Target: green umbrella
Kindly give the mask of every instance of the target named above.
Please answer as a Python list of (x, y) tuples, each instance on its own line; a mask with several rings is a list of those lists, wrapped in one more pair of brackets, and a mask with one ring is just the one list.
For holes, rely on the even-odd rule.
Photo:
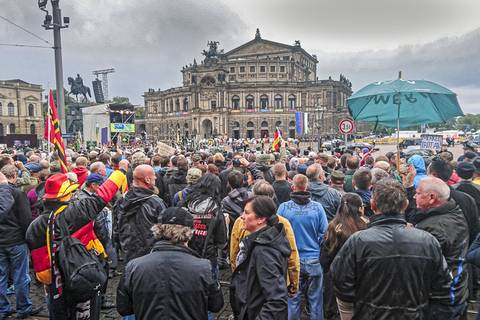
[(347, 101), (349, 111), (354, 120), (360, 120), (368, 122), (374, 122), (389, 127), (397, 127), (397, 143), (399, 143), (399, 134), (400, 128), (404, 128), (422, 124), (446, 122), (450, 118), (463, 115), (455, 93), (444, 87), (429, 81), (421, 80), (407, 80), (401, 79), (401, 72), (398, 79), (389, 81), (377, 82), (368, 85), (354, 93)]

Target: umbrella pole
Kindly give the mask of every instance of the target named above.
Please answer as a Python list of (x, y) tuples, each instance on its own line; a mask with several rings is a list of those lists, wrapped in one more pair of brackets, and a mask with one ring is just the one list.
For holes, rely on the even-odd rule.
[(397, 109), (398, 107), (397, 122), (397, 151), (396, 160), (397, 172), (400, 168), (400, 104), (399, 102)]

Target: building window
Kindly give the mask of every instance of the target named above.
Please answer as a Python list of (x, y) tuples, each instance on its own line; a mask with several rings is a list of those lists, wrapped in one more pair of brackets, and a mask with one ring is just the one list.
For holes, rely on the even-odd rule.
[(280, 72), (284, 73), (285, 71), (285, 66), (280, 66)]
[(252, 95), (248, 95), (245, 99), (246, 99), (246, 109), (249, 110), (253, 110), (254, 108), (254, 97)]
[(188, 99), (186, 96), (183, 101), (183, 110), (184, 112), (188, 112), (189, 104)]
[(276, 67), (274, 66), (270, 66), (270, 72), (276, 72)]
[[(0, 115), (3, 115), (3, 106), (1, 102), (0, 103)], [(3, 127), (2, 128), (3, 130)]]
[(235, 67), (230, 67), (230, 73), (235, 73)]
[(236, 95), (232, 97), (232, 108), (235, 110), (239, 110), (240, 108), (240, 100), (239, 96)]
[(16, 127), (15, 124), (10, 124), (9, 127), (9, 134), (15, 134)]
[(265, 71), (266, 73), (266, 67), (264, 66), (260, 66), (260, 72), (264, 73)]
[(212, 100), (211, 103), (211, 109), (216, 109), (217, 105), (217, 104), (216, 100)]
[(4, 136), (4, 129), (3, 124), (0, 124), (0, 136)]
[(262, 95), (260, 98), (260, 106), (262, 110), (268, 110), (268, 96), (266, 95)]
[(239, 70), (240, 68), (240, 73), (244, 73), (245, 71), (245, 66), (240, 66)]
[(289, 110), (295, 110), (296, 106), (296, 99), (295, 95), (289, 95), (288, 100), (288, 104)]
[(283, 60), (288, 61), (289, 60), (289, 56), (283, 56)]
[(15, 108), (14, 104), (10, 102), (9, 104), (8, 102), (8, 116), (15, 116)]
[(283, 109), (283, 99), (282, 95), (276, 94), (278, 95), (275, 95), (274, 99), (275, 109)]
[(290, 121), (289, 126), (289, 138), (290, 138), (294, 139), (295, 137), (295, 131), (296, 131), (295, 127), (295, 123), (294, 121)]
[(178, 98), (175, 100), (175, 111), (178, 112), (180, 111), (180, 102)]
[(28, 106), (28, 116), (30, 117), (34, 117), (35, 115), (35, 109), (34, 105), (30, 103)]
[(250, 73), (255, 73), (255, 66), (250, 66)]
[(36, 131), (35, 124), (31, 124), (30, 127), (30, 134), (35, 135), (36, 133)]

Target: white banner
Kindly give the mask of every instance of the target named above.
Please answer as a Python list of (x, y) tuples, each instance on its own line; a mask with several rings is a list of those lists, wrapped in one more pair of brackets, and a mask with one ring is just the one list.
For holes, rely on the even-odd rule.
[(443, 137), (442, 135), (428, 134), (422, 134), (421, 137), (422, 138), (420, 147), (423, 149), (431, 149), (440, 150), (442, 146), (443, 142)]

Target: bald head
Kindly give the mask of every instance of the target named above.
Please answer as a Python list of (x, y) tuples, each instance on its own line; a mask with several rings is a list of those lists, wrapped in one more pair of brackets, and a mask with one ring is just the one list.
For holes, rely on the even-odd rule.
[(153, 168), (149, 165), (141, 164), (143, 165), (139, 165), (134, 169), (133, 174), (133, 185), (136, 187), (148, 189), (153, 190), (155, 186), (155, 180), (156, 178), (155, 173)]

